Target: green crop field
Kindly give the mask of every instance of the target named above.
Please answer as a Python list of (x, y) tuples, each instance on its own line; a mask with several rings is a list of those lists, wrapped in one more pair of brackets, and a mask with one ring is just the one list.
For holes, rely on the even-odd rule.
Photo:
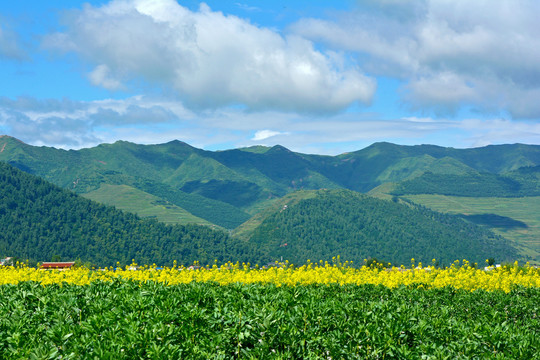
[(461, 197), (438, 195), (407, 195), (403, 197), (417, 203), (438, 211), (456, 214), (474, 215), (485, 214), (494, 214), (525, 223), (527, 227), (504, 227), (490, 226), (495, 232), (513, 241), (517, 244), (521, 254), (525, 260), (529, 260), (533, 263), (540, 263), (540, 197), (503, 198), (485, 197)]
[(509, 293), (457, 290), (449, 287), (429, 290), (412, 287), (389, 288), (371, 285), (355, 286), (323, 285), (299, 286), (253, 285), (234, 284), (223, 286), (211, 283), (194, 283), (170, 286), (153, 282), (139, 282), (118, 279), (112, 282), (94, 282), (85, 286), (62, 284), (43, 285), (31, 282), (0, 286), (0, 358), (9, 359), (540, 359), (539, 288), (516, 288)]
[(114, 185), (102, 184), (100, 188), (89, 193), (83, 194), (84, 197), (107, 205), (112, 205), (119, 209), (134, 213), (143, 218), (155, 218), (162, 222), (170, 224), (185, 224), (192, 223), (204, 225), (213, 225), (205, 220), (193, 215), (185, 210), (173, 204), (147, 193), (127, 185)]

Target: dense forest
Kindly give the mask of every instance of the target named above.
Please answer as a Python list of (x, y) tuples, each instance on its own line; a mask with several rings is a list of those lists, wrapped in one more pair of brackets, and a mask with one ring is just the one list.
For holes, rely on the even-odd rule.
[(137, 263), (150, 264), (171, 265), (175, 259), (180, 264), (188, 265), (196, 261), (203, 263), (212, 263), (216, 258), (219, 262), (233, 260), (247, 260), (255, 257), (242, 242), (229, 237), (226, 233), (202, 226), (192, 225), (182, 225), (169, 226), (153, 220), (142, 220), (135, 215), (96, 203), (59, 188), (37, 177), (25, 173), (7, 164), (0, 162), (0, 236), (0, 257), (11, 256), (34, 261), (67, 260), (79, 260), (102, 266), (114, 265), (118, 262), (128, 265), (134, 259)]
[(320, 190), (315, 197), (301, 201), (296, 205), (285, 207), (269, 216), (255, 229), (249, 241), (258, 244), (268, 252), (264, 255), (269, 259), (282, 258), (297, 263), (303, 263), (309, 259), (313, 261), (328, 260), (338, 255), (343, 259), (359, 262), (371, 257), (397, 264), (409, 264), (412, 258), (429, 264), (434, 258), (442, 264), (448, 264), (457, 259), (465, 259), (482, 263), (489, 257), (500, 259), (514, 259), (516, 252), (504, 239), (483, 228), (455, 216), (438, 213), (417, 205), (407, 205), (377, 199), (347, 190)]

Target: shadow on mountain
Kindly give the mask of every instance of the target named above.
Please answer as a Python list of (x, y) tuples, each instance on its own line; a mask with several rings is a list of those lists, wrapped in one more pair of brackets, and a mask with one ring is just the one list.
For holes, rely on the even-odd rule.
[(509, 229), (521, 228), (525, 229), (529, 227), (527, 224), (521, 221), (508, 217), (502, 216), (495, 214), (485, 213), (487, 214), (463, 215), (459, 215), (464, 219), (479, 225), (486, 225), (492, 227), (502, 228)]

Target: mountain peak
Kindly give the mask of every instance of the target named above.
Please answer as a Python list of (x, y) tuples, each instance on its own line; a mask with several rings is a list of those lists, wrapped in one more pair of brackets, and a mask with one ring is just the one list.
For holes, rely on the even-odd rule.
[(270, 148), (268, 152), (276, 153), (281, 152), (293, 153), (292, 152), (292, 151), (281, 145), (274, 145), (274, 146)]
[(186, 145), (191, 147), (192, 146), (183, 141), (177, 140), (179, 139), (175, 139), (170, 141), (164, 144), (169, 145), (179, 145), (186, 146)]

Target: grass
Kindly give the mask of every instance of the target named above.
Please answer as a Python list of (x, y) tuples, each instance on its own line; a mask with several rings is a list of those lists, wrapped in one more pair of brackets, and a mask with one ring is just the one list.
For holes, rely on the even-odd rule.
[(102, 184), (100, 188), (89, 193), (83, 194), (84, 197), (104, 204), (114, 206), (119, 209), (130, 212), (135, 213), (143, 218), (155, 218), (162, 222), (170, 224), (184, 224), (192, 223), (204, 225), (214, 225), (209, 222), (192, 214), (185, 210), (165, 200), (127, 185), (116, 185)]
[(408, 195), (403, 197), (437, 211), (454, 214), (476, 215), (479, 214), (494, 214), (520, 221), (527, 224), (527, 228), (511, 228), (491, 227), (494, 232), (516, 243), (521, 256), (523, 256), (523, 260), (528, 260), (535, 264), (540, 264), (540, 197), (503, 198), (491, 197), (462, 197), (438, 195)]

